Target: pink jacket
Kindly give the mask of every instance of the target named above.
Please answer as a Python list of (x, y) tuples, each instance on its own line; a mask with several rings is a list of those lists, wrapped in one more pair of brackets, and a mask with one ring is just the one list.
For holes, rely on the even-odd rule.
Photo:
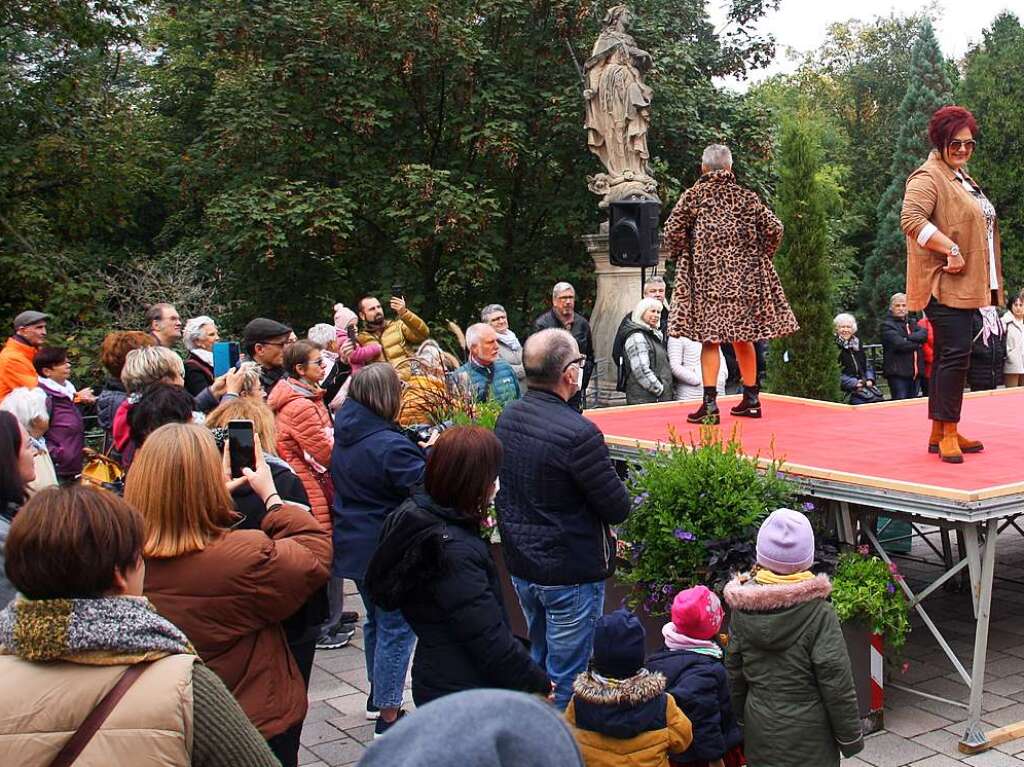
[(347, 328), (356, 318), (355, 312), (340, 303), (335, 305), (334, 321), (339, 354), (339, 358), (350, 366), (352, 375), (368, 364), (382, 357), (382, 346), (376, 342), (361, 345), (351, 340), (348, 335)]

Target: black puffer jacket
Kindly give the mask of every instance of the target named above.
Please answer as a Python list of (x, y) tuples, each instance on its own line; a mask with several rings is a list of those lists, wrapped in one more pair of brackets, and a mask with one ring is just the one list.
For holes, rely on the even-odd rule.
[(924, 361), (922, 348), (927, 340), (927, 328), (917, 328), (916, 320), (911, 318), (899, 319), (889, 313), (881, 323), (881, 341), (884, 353), (883, 364), (883, 373), (887, 377), (915, 378), (924, 374)]
[(742, 741), (742, 735), (732, 709), (727, 673), (722, 660), (692, 651), (663, 649), (648, 658), (644, 666), (653, 672), (660, 672), (667, 679), (666, 691), (670, 693), (691, 723), (693, 731), (693, 743), (684, 754), (674, 756), (675, 761), (686, 763), (721, 759), (724, 754)]
[(377, 604), (400, 610), (418, 638), (412, 669), (412, 693), (417, 707), (445, 695), (475, 688), (500, 688), (547, 694), (551, 685), (546, 673), (532, 661), (524, 646), (513, 636), (501, 599), (501, 585), (490, 553), (478, 530), (454, 510), (439, 506), (424, 491), (418, 491), (389, 516), (367, 570), (366, 585)]
[(1002, 322), (997, 323), (999, 335), (990, 334), (986, 343), (983, 339), (983, 319), (981, 313), (976, 311), (973, 316), (972, 325), (972, 345), (968, 378), (968, 382), (972, 391), (993, 390), (1003, 383), (1007, 341), (1006, 329)]
[[(586, 391), (596, 365), (594, 348), (590, 323), (586, 317), (576, 312), (572, 324), (569, 330), (577, 342), (581, 355), (587, 357), (584, 366), (581, 391)], [(561, 321), (552, 309), (539, 316), (534, 322), (534, 332), (546, 329), (565, 329)]]
[(504, 449), (497, 500), (498, 518), (506, 563), (511, 574), (542, 586), (570, 585), (602, 581), (614, 572), (615, 542), (608, 525), (624, 522), (630, 510), (630, 498), (610, 459), (601, 431), (554, 393), (532, 388), (522, 399), (508, 404), (498, 420), (495, 432)]

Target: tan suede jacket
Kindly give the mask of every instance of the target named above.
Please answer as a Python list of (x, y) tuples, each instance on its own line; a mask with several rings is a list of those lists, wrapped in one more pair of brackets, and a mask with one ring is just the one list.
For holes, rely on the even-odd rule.
[[(989, 270), (989, 255), (986, 221), (976, 200), (965, 190), (953, 171), (934, 150), (927, 161), (910, 175), (907, 182), (901, 217), (901, 228), (907, 236), (907, 275), (906, 288), (908, 309), (918, 312), (925, 307), (933, 295), (945, 307), (972, 309), (992, 304)], [(965, 261), (965, 268), (959, 274), (949, 274), (941, 270), (947, 258), (918, 244), (917, 237), (923, 227), (930, 222), (958, 245)], [(994, 236), (995, 263), (999, 286), (997, 305), (1003, 302), (1000, 240), (997, 221)]]

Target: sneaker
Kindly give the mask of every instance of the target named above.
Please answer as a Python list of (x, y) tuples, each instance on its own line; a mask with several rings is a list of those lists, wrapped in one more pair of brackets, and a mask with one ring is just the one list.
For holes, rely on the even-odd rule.
[(368, 695), (366, 703), (366, 719), (371, 721), (378, 720), (380, 712), (379, 708), (372, 702), (372, 688), (370, 695)]
[(399, 709), (396, 719), (391, 722), (387, 722), (382, 718), (377, 718), (374, 731), (374, 739), (380, 738), (405, 715), (406, 712), (402, 709)]
[(338, 626), (333, 629), (323, 632), (317, 641), (315, 649), (322, 650), (339, 649), (345, 647), (349, 644), (355, 631), (347, 631), (344, 626)]

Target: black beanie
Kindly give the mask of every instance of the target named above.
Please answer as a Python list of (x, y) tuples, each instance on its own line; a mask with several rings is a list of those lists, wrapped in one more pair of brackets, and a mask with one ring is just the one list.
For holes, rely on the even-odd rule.
[(639, 619), (626, 609), (620, 609), (599, 619), (594, 632), (592, 666), (599, 675), (620, 679), (628, 678), (637, 674), (644, 665), (645, 653), (645, 631)]

